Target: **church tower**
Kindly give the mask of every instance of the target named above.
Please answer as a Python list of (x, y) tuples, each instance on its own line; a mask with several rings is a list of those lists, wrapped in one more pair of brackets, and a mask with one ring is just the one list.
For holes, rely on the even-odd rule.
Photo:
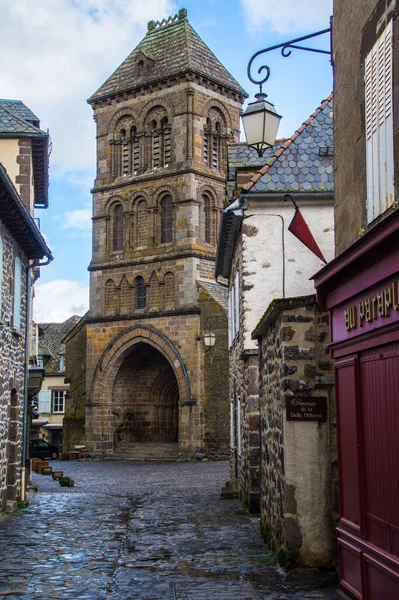
[[(226, 144), (239, 138), (239, 116), (246, 93), (217, 59), (189, 24), (186, 10), (182, 8), (177, 15), (161, 22), (149, 21), (147, 35), (108, 79), (89, 99), (97, 126), (97, 174), (93, 191), (93, 251), (90, 266), (90, 310), (84, 321), (86, 346), (85, 441), (88, 451), (117, 455), (134, 444), (154, 442), (160, 447), (170, 444), (183, 453), (202, 451), (212, 454), (211, 448), (228, 447), (227, 355), (225, 290), (215, 283), (213, 277), (219, 221), (225, 198), (226, 164)], [(204, 329), (217, 330), (220, 349), (206, 350), (203, 339)], [(207, 369), (213, 369), (214, 384), (210, 385)]]

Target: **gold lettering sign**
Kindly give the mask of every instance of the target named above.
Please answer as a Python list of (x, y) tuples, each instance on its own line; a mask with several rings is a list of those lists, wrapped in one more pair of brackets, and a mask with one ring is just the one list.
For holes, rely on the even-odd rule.
[(399, 286), (398, 282), (393, 282), (390, 287), (360, 302), (358, 306), (354, 305), (344, 311), (345, 323), (346, 330), (350, 331), (357, 328), (358, 326), (363, 327), (364, 323), (368, 323), (380, 318), (389, 317), (391, 310), (399, 311)]

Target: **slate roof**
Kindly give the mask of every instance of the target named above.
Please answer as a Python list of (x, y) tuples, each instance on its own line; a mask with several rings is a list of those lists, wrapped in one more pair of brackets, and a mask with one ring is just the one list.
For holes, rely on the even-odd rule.
[(32, 123), (36, 127), (40, 127), (40, 121), (36, 115), (20, 100), (6, 99), (0, 99), (0, 104), (9, 109), (21, 118)]
[(282, 143), (286, 141), (285, 139), (280, 139), (275, 142), (274, 146), (266, 149), (262, 157), (259, 156), (255, 148), (249, 146), (244, 142), (233, 143), (228, 145), (228, 162), (229, 168), (256, 167), (263, 167), (266, 163), (280, 147)]
[(65, 354), (65, 344), (61, 342), (65, 337), (75, 326), (80, 321), (81, 317), (74, 315), (62, 323), (38, 323), (39, 333), (38, 355), (41, 356), (50, 357), (45, 363), (45, 368), (46, 374), (60, 372), (60, 356)]
[(41, 259), (45, 256), (52, 260), (52, 255), (34, 220), (21, 199), (6, 171), (6, 170), (0, 162), (0, 219), (11, 233), (16, 241), (26, 253), (29, 259)]
[[(46, 132), (42, 131), (39, 127), (33, 125), (31, 121), (22, 116), (24, 114), (29, 117), (33, 116), (35, 118), (35, 122), (39, 122), (37, 118), (22, 102), (13, 100), (9, 101), (5, 100), (0, 100), (0, 136), (4, 137), (3, 134), (28, 134), (36, 136), (47, 136)], [(17, 111), (10, 107), (17, 107)]]
[(228, 289), (225, 287), (217, 283), (208, 282), (197, 280), (197, 282), (217, 303), (223, 308), (227, 311), (228, 309)]
[[(215, 279), (221, 274), (225, 279), (230, 276), (232, 258), (237, 234), (240, 229), (243, 217), (242, 210), (243, 194), (259, 193), (264, 195), (278, 193), (304, 193), (308, 194), (325, 192), (332, 195), (334, 187), (333, 174), (333, 95), (331, 94), (301, 126), (294, 133), (290, 138), (278, 142), (279, 146), (262, 157), (266, 164), (242, 187), (237, 199), (226, 207), (222, 213), (215, 268)], [(245, 168), (253, 158), (252, 154), (241, 150), (232, 154), (237, 163), (237, 167)], [(240, 165), (239, 159), (244, 160)], [(327, 150), (324, 154), (320, 150)]]
[[(189, 72), (199, 74), (216, 83), (221, 84), (247, 98), (247, 94), (220, 62), (191, 26), (186, 16), (188, 12), (183, 8), (177, 15), (161, 22), (149, 21), (147, 35), (98, 90), (88, 99), (88, 103), (147, 85), (153, 82), (167, 79), (174, 76), (179, 76)], [(144, 59), (145, 67), (141, 72), (138, 66), (138, 61)]]
[(32, 143), (32, 159), (34, 175), (34, 195), (35, 207), (48, 207), (49, 165), (49, 134), (41, 130), (39, 127), (40, 122), (36, 116), (22, 101), (14, 100), (0, 99), (0, 138), (14, 138), (27, 137), (31, 139)]
[[(333, 170), (333, 94), (331, 94), (301, 126), (295, 132), (291, 137), (283, 141), (277, 150), (253, 178), (241, 188), (243, 192), (333, 192), (334, 187)], [(320, 155), (320, 148), (328, 148), (331, 152), (326, 156)]]

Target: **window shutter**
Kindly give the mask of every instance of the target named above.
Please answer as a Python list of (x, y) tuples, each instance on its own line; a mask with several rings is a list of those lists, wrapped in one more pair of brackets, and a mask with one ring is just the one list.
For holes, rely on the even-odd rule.
[(237, 453), (240, 457), (241, 453), (241, 403), (240, 398), (238, 398), (237, 403)]
[(385, 211), (394, 201), (393, 133), (392, 62), (392, 19), (366, 58), (365, 67), (365, 101), (366, 123), (366, 154), (367, 176), (367, 218), (369, 223)]
[(232, 399), (230, 402), (230, 446), (233, 450), (234, 446), (234, 439), (235, 435), (234, 426), (234, 403)]
[(38, 409), (39, 415), (43, 413), (47, 414), (51, 413), (51, 390), (47, 390), (43, 391), (43, 390), (39, 392), (38, 399)]
[(238, 334), (240, 327), (240, 295), (239, 276), (239, 272), (237, 269), (235, 276), (235, 296), (234, 300), (235, 304), (235, 331), (236, 335)]
[(232, 345), (232, 339), (233, 341), (232, 332), (232, 322), (233, 318), (232, 309), (232, 301), (231, 303), (232, 297), (232, 290), (229, 290), (228, 299), (228, 343), (229, 349)]
[(19, 329), (21, 328), (21, 271), (22, 267), (21, 262), (19, 257), (16, 256), (14, 266), (14, 294), (13, 317), (13, 324), (14, 328)]

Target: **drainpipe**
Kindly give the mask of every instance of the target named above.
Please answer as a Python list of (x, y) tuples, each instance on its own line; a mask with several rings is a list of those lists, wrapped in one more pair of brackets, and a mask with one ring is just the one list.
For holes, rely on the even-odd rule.
[(25, 503), (26, 497), (26, 472), (27, 448), (29, 441), (27, 438), (29, 429), (28, 428), (28, 408), (29, 400), (28, 391), (29, 369), (29, 353), (31, 310), (31, 269), (47, 265), (53, 260), (53, 256), (50, 254), (45, 262), (39, 264), (35, 261), (27, 266), (26, 287), (26, 313), (25, 336), (25, 377), (24, 394), (23, 417), (22, 453), (21, 464), (21, 501)]

